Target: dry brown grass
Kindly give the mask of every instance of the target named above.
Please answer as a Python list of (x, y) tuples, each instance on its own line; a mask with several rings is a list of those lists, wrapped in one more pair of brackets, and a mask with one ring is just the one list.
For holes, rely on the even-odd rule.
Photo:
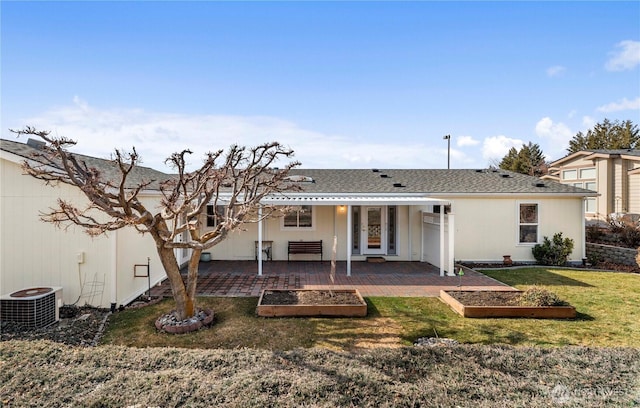
[(0, 405), (8, 407), (40, 406), (53, 407), (346, 407), (418, 407), (423, 406), (458, 407), (493, 407), (516, 406), (525, 407), (608, 407), (637, 406), (640, 402), (640, 349), (562, 348), (532, 348), (501, 346), (471, 346), (441, 347), (432, 349), (412, 347), (367, 350), (357, 353), (337, 352), (320, 348), (273, 351), (251, 349), (221, 350), (197, 350), (166, 348), (130, 348), (118, 346), (75, 347), (44, 341), (9, 341), (0, 343)]

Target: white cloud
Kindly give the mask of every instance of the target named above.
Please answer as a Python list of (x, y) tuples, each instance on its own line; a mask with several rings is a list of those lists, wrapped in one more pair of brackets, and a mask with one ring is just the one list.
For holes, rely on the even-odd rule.
[(539, 137), (548, 141), (545, 153), (548, 157), (561, 157), (568, 146), (568, 143), (574, 135), (567, 125), (563, 123), (554, 123), (551, 118), (545, 117), (538, 121), (535, 127), (535, 132)]
[(566, 68), (562, 66), (554, 66), (550, 67), (546, 70), (547, 76), (552, 77), (559, 76), (563, 74), (566, 70)]
[(456, 144), (458, 147), (475, 146), (481, 143), (479, 142), (481, 141), (476, 140), (471, 136), (460, 136), (456, 138)]
[(610, 71), (618, 71), (631, 70), (640, 64), (640, 41), (625, 40), (616, 44), (616, 50), (609, 53), (611, 58), (605, 63), (605, 68)]
[(596, 123), (596, 120), (593, 118), (589, 116), (584, 116), (582, 119), (582, 127), (586, 129), (593, 128)]
[[(276, 141), (295, 150), (295, 159), (301, 162), (303, 168), (446, 168), (447, 147), (438, 140), (431, 145), (423, 143), (401, 143), (391, 140), (387, 143), (351, 138), (339, 135), (332, 135), (304, 128), (293, 122), (281, 118), (261, 116), (199, 115), (152, 112), (139, 109), (103, 109), (94, 107), (76, 96), (72, 104), (53, 108), (29, 119), (25, 123), (77, 141), (74, 151), (98, 157), (109, 158), (115, 147), (128, 151), (134, 146), (143, 159), (142, 165), (170, 172), (163, 162), (171, 153), (189, 149), (195, 153), (190, 156), (191, 168), (199, 164), (205, 152), (225, 149), (232, 144), (254, 146), (265, 142)], [(464, 153), (451, 150), (452, 159), (457, 156), (464, 157)]]
[(488, 161), (499, 160), (505, 156), (512, 147), (519, 148), (525, 143), (522, 140), (518, 139), (509, 138), (503, 135), (499, 135), (486, 138), (483, 143), (482, 152), (483, 158)]
[(625, 98), (618, 102), (612, 102), (608, 104), (601, 106), (597, 108), (598, 111), (607, 113), (610, 112), (614, 112), (628, 110), (640, 110), (640, 96), (634, 100), (629, 100)]

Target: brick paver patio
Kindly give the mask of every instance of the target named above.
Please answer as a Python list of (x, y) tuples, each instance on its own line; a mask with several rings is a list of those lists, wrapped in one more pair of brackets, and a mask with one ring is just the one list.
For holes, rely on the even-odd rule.
[[(200, 263), (198, 286), (198, 294), (204, 296), (227, 296), (231, 297), (248, 296), (258, 297), (264, 289), (312, 289), (332, 287), (336, 289), (357, 288), (363, 296), (428, 297), (439, 296), (440, 289), (449, 290), (455, 289), (470, 290), (514, 290), (511, 287), (478, 272), (465, 268), (463, 277), (439, 277), (439, 269), (427, 263), (417, 262), (388, 262), (382, 263), (352, 262), (351, 276), (346, 276), (346, 262), (337, 262), (334, 285), (330, 280), (330, 262), (301, 262), (271, 261), (263, 263), (263, 276), (257, 276), (257, 263), (253, 261), (213, 261)], [(167, 280), (151, 289), (152, 296), (171, 296), (171, 291)]]

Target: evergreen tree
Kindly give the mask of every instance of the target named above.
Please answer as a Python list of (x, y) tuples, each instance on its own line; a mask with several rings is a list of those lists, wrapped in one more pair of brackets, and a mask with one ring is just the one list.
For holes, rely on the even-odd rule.
[(523, 145), (521, 149), (517, 151), (513, 146), (499, 164), (499, 168), (533, 176), (541, 176), (547, 173), (547, 164), (544, 158), (544, 155), (539, 145), (530, 142), (526, 145)]
[(608, 119), (604, 119), (602, 123), (597, 124), (585, 134), (578, 132), (569, 143), (568, 153), (573, 153), (584, 150), (596, 150), (603, 149), (607, 150), (622, 149), (636, 149), (640, 148), (640, 131), (637, 126), (631, 120), (621, 121), (616, 120), (612, 122)]

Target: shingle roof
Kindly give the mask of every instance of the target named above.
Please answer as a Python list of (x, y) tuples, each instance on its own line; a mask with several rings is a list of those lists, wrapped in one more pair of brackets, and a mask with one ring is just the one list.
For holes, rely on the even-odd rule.
[[(314, 182), (300, 182), (305, 194), (351, 194), (409, 196), (411, 195), (434, 196), (500, 194), (548, 195), (594, 195), (594, 192), (548, 180), (543, 181), (538, 178), (504, 170), (442, 169), (298, 169), (291, 170), (291, 175), (299, 175), (311, 177)], [(132, 184), (143, 180), (156, 180), (150, 188), (157, 188), (157, 182), (175, 177), (146, 167), (137, 167), (130, 180)], [(79, 158), (86, 161), (88, 165), (98, 168), (114, 181), (119, 174), (112, 161), (77, 154)], [(30, 158), (37, 150), (27, 144), (1, 139), (0, 148), (25, 158)]]
[(315, 182), (300, 183), (306, 193), (416, 194), (443, 195), (480, 194), (563, 194), (590, 195), (594, 192), (547, 180), (543, 181), (538, 178), (504, 170), (444, 169), (375, 169), (295, 169), (290, 173), (312, 177)]
[[(126, 187), (133, 187), (143, 181), (154, 181), (148, 189), (158, 189), (159, 183), (171, 177), (171, 176), (159, 171), (147, 167), (137, 166), (128, 177), (129, 185)], [(120, 179), (120, 172), (112, 161), (74, 153), (79, 160), (85, 162), (87, 166), (96, 168), (100, 170), (107, 180), (115, 182)], [(25, 159), (34, 159), (34, 156), (43, 152), (34, 146), (28, 144), (4, 139), (0, 139), (0, 149), (12, 153)]]

